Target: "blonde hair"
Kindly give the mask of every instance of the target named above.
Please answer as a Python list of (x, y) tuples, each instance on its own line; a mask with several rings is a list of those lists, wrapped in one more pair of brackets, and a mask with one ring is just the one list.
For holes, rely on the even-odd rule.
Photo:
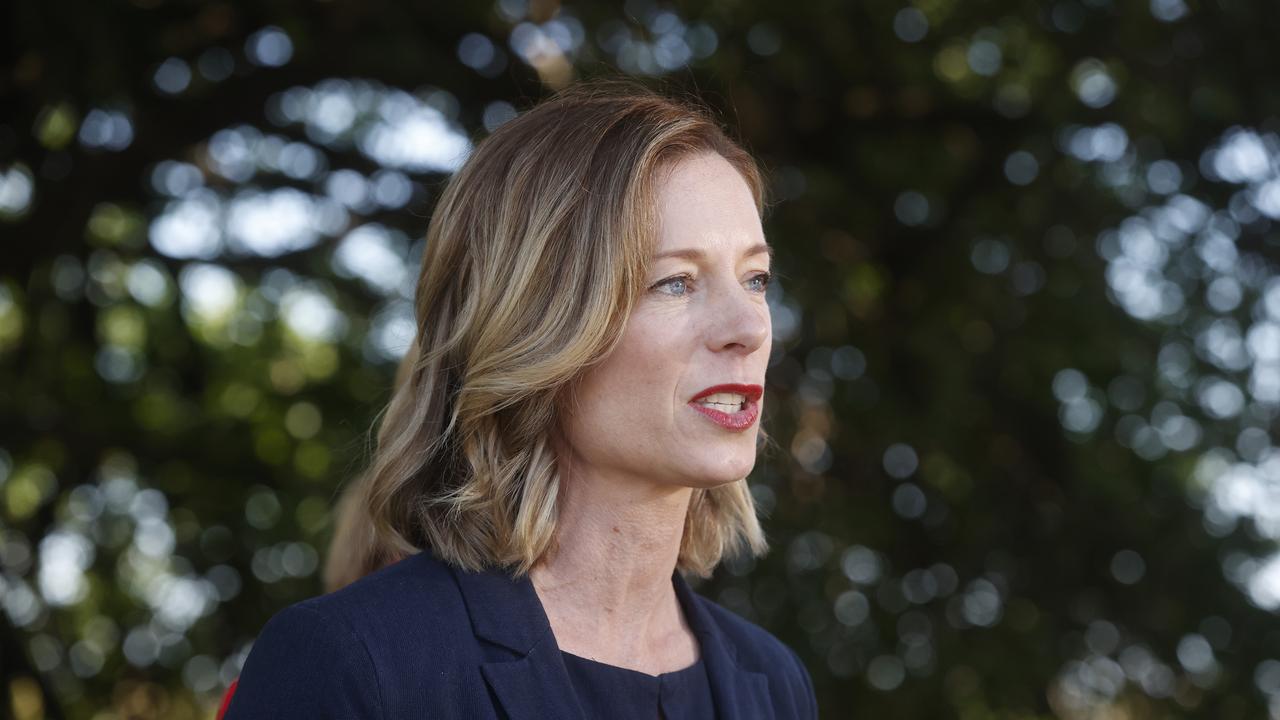
[[(584, 370), (607, 356), (620, 339), (625, 322), (643, 287), (656, 234), (656, 186), (662, 171), (685, 156), (717, 152), (739, 171), (763, 214), (763, 184), (755, 160), (723, 132), (708, 110), (698, 103), (665, 97), (635, 84), (610, 81), (571, 86), (496, 129), (448, 182), (431, 219), (415, 297), (417, 334), (397, 373), (393, 394), (381, 417), (371, 462), (343, 494), (325, 573), (326, 585), (332, 590), (408, 555), (428, 549), (443, 561), (474, 571), (499, 565), (524, 574), (553, 546), (561, 477), (554, 448), (556, 421)], [(725, 556), (745, 552), (762, 555), (767, 547), (745, 478), (716, 488), (693, 489), (676, 566), (706, 577)]]

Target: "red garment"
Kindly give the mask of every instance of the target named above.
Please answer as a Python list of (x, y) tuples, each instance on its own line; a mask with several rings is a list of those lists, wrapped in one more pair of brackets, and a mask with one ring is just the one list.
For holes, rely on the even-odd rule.
[(227, 711), (229, 704), (237, 686), (238, 678), (235, 681), (234, 679), (227, 689), (216, 717), (216, 720), (222, 720)]

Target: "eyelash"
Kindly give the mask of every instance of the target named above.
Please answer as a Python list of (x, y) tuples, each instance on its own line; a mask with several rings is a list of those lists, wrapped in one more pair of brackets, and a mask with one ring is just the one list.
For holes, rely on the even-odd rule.
[[(656, 290), (676, 280), (683, 280), (687, 288), (693, 284), (694, 280), (692, 276), (686, 273), (677, 275), (666, 278), (658, 282), (651, 287), (651, 290)], [(763, 282), (759, 292), (763, 293), (767, 289), (772, 279), (772, 273), (768, 272), (761, 272), (752, 276), (749, 281), (759, 280)], [(673, 295), (679, 297), (683, 295)]]

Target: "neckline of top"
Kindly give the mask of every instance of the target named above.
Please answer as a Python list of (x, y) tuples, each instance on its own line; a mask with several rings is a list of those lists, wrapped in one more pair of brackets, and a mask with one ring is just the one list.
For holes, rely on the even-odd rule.
[(685, 667), (655, 675), (644, 672), (595, 660), (578, 655), (562, 649), (561, 653), (571, 659), (593, 666), (606, 668), (611, 671), (641, 676), (649, 680), (658, 681), (688, 674), (699, 669), (703, 662), (701, 652), (693, 663)]

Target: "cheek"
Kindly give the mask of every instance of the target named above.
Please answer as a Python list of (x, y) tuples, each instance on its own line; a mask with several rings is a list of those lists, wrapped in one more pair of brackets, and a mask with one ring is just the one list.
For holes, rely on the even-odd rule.
[(657, 358), (670, 357), (676, 359), (684, 338), (694, 330), (689, 325), (690, 319), (682, 308), (664, 307), (654, 304), (637, 308), (631, 317), (620, 341), (618, 349), (623, 353), (635, 357)]
[(672, 402), (678, 402), (690, 353), (689, 347), (682, 347), (680, 339), (686, 335), (677, 319), (651, 314), (636, 316), (613, 354), (609, 357), (607, 372), (609, 385), (626, 390), (624, 407), (629, 411), (648, 418), (654, 423), (666, 423), (662, 415), (670, 416)]
[(760, 348), (756, 352), (757, 355), (762, 355), (766, 362), (771, 353), (773, 343), (772, 318), (769, 310), (766, 306), (763, 310), (762, 315), (766, 330), (765, 336)]
[(580, 388), (580, 406), (590, 404), (597, 412), (613, 416), (629, 415), (634, 420), (643, 417), (653, 418), (654, 412), (662, 412), (677, 395), (689, 352), (671, 341), (681, 333), (669, 323), (653, 317), (634, 317), (622, 339), (609, 357), (589, 371)]
[(633, 348), (621, 343), (613, 355), (590, 371), (578, 388), (578, 400), (567, 425), (569, 443), (578, 455), (588, 463), (603, 466), (619, 463), (629, 466), (663, 454), (672, 430), (671, 390), (654, 375), (660, 371), (653, 366), (654, 359), (641, 344)]

